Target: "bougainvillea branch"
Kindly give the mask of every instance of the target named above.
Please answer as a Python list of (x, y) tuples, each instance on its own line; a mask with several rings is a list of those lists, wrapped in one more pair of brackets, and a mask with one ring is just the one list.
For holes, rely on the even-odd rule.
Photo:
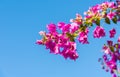
[[(110, 23), (112, 19), (113, 23), (117, 23), (117, 22), (119, 18), (118, 13), (117, 15), (118, 10), (117, 8), (117, 4), (113, 2), (105, 2), (101, 4), (98, 4), (90, 8), (89, 9), (86, 13), (85, 11), (85, 16), (83, 19), (81, 15), (77, 14), (76, 13), (76, 18), (74, 19), (70, 19), (70, 22), (72, 23), (67, 24), (63, 22), (59, 22), (57, 25), (52, 23), (48, 24), (47, 27), (48, 31), (49, 31), (48, 33), (44, 32), (40, 32), (40, 33), (43, 37), (42, 40), (37, 40), (37, 42), (35, 43), (45, 45), (47, 49), (50, 49), (50, 52), (55, 54), (59, 54), (63, 56), (65, 56), (65, 54), (63, 54), (63, 52), (66, 53), (67, 57), (64, 58), (70, 58), (74, 60), (78, 58), (77, 51), (76, 53), (76, 48), (75, 39), (77, 38), (80, 43), (85, 44), (89, 44), (88, 39), (89, 28), (93, 26), (94, 25), (96, 25), (96, 27), (93, 32), (93, 37), (96, 38), (101, 38), (105, 36), (105, 31), (103, 27), (101, 26), (100, 21), (103, 20), (106, 22), (104, 23), (110, 24)], [(113, 35), (116, 33), (115, 29), (114, 29), (110, 31), (110, 36), (111, 38), (115, 36)], [(70, 57), (74, 55), (74, 56), (76, 57), (72, 58)], [(61, 33), (57, 31), (60, 30), (61, 30)], [(73, 55), (69, 54), (72, 53), (73, 53)], [(75, 44), (70, 44), (73, 43)], [(62, 48), (63, 50), (60, 49)], [(68, 50), (69, 48), (69, 52)]]
[[(93, 37), (96, 38), (101, 38), (106, 36), (106, 33), (104, 28), (102, 24), (101, 25), (101, 21), (103, 21), (107, 24), (111, 24), (111, 22), (117, 24), (118, 21), (120, 21), (120, 1), (118, 0), (115, 2), (109, 2), (107, 1), (100, 4), (98, 4), (94, 6), (90, 7), (88, 11), (84, 12), (85, 16), (83, 18), (80, 14), (76, 14), (76, 18), (74, 19), (70, 19), (70, 23), (59, 22), (57, 25), (53, 23), (48, 24), (47, 26), (48, 32), (45, 32), (41, 31), (38, 33), (44, 37), (40, 40), (38, 40), (37, 39), (36, 44), (41, 45), (43, 45), (47, 47), (45, 48), (50, 50), (50, 53), (57, 54), (58, 54), (64, 57), (65, 59), (70, 58), (71, 60), (75, 60), (79, 57), (77, 53), (76, 44), (76, 38), (80, 43), (85, 44), (89, 44), (88, 37), (89, 30), (92, 26), (96, 26), (93, 32)], [(104, 69), (107, 71), (111, 70), (110, 71), (113, 76), (113, 77), (117, 77), (118, 71), (119, 73), (119, 68), (117, 65), (118, 60), (120, 60), (120, 55), (119, 51), (120, 47), (120, 36), (116, 44), (113, 44), (113, 41), (107, 41), (107, 45), (106, 43), (103, 47), (104, 54), (103, 57), (99, 60), (102, 64)], [(111, 38), (115, 37), (116, 31), (116, 29), (114, 28), (110, 30), (109, 31), (109, 37)]]

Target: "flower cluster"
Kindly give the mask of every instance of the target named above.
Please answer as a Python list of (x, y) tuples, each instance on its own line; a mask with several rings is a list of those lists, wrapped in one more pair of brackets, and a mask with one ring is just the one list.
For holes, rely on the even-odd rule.
[[(70, 23), (67, 24), (63, 22), (59, 22), (57, 25), (52, 23), (48, 24), (47, 26), (48, 32), (44, 32), (42, 31), (38, 33), (44, 37), (40, 40), (38, 40), (37, 39), (36, 44), (41, 45), (43, 45), (47, 47), (45, 48), (50, 50), (50, 53), (57, 54), (58, 54), (64, 57), (65, 59), (70, 58), (72, 60), (76, 60), (78, 57), (76, 46), (76, 37), (80, 43), (85, 44), (89, 44), (88, 38), (89, 28), (90, 28), (94, 25), (97, 25), (93, 32), (93, 37), (96, 38), (101, 38), (105, 36), (106, 36), (105, 30), (101, 25), (100, 27), (101, 20), (105, 21), (105, 23), (110, 24), (111, 22), (111, 21), (116, 24), (119, 20), (120, 22), (120, 1), (116, 1), (118, 2), (104, 2), (100, 4), (98, 4), (92, 7), (90, 7), (88, 11), (84, 13), (85, 15), (84, 19), (80, 14), (76, 14), (76, 18), (74, 19), (70, 19)], [(112, 41), (108, 41), (108, 44), (103, 46), (104, 54), (102, 59), (100, 59), (101, 62), (104, 67), (103, 68), (107, 70), (105, 71), (109, 71), (110, 70), (113, 76), (114, 77), (116, 77), (116, 71), (118, 71), (118, 68), (117, 63), (119, 59), (120, 61), (120, 51), (119, 53), (120, 45), (120, 37), (117, 44), (113, 44), (113, 42)], [(109, 37), (112, 38), (115, 36), (116, 32), (117, 31), (113, 28), (114, 29), (109, 30)], [(105, 67), (106, 65), (106, 69)]]
[[(72, 59), (70, 55), (68, 53), (69, 53), (73, 54), (72, 53), (76, 55), (76, 58), (73, 59), (77, 59), (78, 57), (78, 55), (77, 55), (75, 47), (71, 46), (68, 46), (72, 43), (74, 43), (74, 44), (71, 45), (74, 45), (75, 44), (75, 38), (78, 36), (78, 41), (83, 44), (89, 44), (88, 39), (89, 27), (93, 25), (94, 22), (96, 25), (100, 25), (100, 21), (101, 19), (105, 19), (105, 20), (108, 24), (110, 20), (113, 19), (114, 19), (114, 22), (118, 21), (116, 20), (115, 19), (116, 15), (116, 11), (115, 11), (117, 6), (116, 6), (114, 2), (104, 2), (104, 3), (96, 5), (92, 7), (86, 12), (85, 13), (86, 15), (83, 19), (81, 15), (77, 14), (76, 13), (76, 17), (75, 19), (71, 19), (70, 22), (72, 23), (68, 24), (64, 23), (65, 22), (60, 22), (56, 25), (52, 23), (47, 25), (47, 28), (49, 32), (48, 33), (44, 32), (42, 32), (43, 38), (42, 40), (37, 40), (37, 44), (41, 45), (39, 44), (45, 45), (47, 49), (50, 49), (50, 52), (56, 54), (61, 54), (61, 56), (62, 54), (66, 59), (65, 54), (63, 55), (63, 53), (67, 53), (67, 54), (70, 59)], [(99, 26), (97, 26), (93, 32), (93, 37), (96, 38), (100, 38), (105, 36), (105, 31), (103, 27)], [(114, 29), (110, 31), (110, 37), (112, 38), (116, 32), (115, 33), (115, 29)], [(71, 50), (67, 50), (67, 49), (71, 49), (71, 47), (75, 48)], [(61, 30), (61, 33), (57, 31), (60, 30)], [(63, 50), (60, 49), (62, 48)], [(109, 11), (111, 12), (108, 12)]]
[(106, 70), (106, 72), (110, 71), (110, 73), (114, 76), (112, 77), (117, 77), (117, 75), (120, 71), (118, 65), (118, 61), (120, 61), (120, 38), (119, 36), (117, 43), (115, 44), (113, 44), (113, 41), (107, 41), (107, 44), (104, 45), (102, 49), (103, 49), (104, 54), (102, 58), (103, 59), (98, 60), (101, 62), (102, 66), (102, 68)]
[(116, 32), (116, 31), (113, 27), (113, 29), (109, 31), (110, 35), (110, 38), (113, 38), (115, 36)]
[(113, 19), (114, 21), (115, 19), (116, 13), (116, 9), (117, 7), (114, 2), (103, 2), (105, 3), (94, 5), (96, 6), (90, 7), (88, 11), (84, 13), (86, 15), (84, 19), (85, 19), (85, 24), (87, 24), (91, 26), (93, 23), (97, 25), (100, 25), (100, 20), (102, 19), (106, 20), (104, 21), (109, 24), (111, 22), (109, 21)]
[[(84, 18), (82, 18), (82, 16), (78, 14), (76, 14), (76, 18), (75, 19), (71, 19), (70, 22), (72, 23), (68, 24), (67, 24), (63, 22), (59, 22), (56, 26), (56, 24), (51, 23), (47, 25), (48, 32), (40, 32), (40, 36), (41, 35), (44, 37), (40, 40), (36, 40), (38, 41), (36, 43), (40, 45), (45, 45), (47, 49), (50, 49), (50, 53), (59, 54), (63, 56), (65, 58), (69, 58), (73, 60), (76, 60), (78, 57), (78, 55), (76, 51), (76, 46), (75, 39), (78, 38), (78, 41), (83, 44), (89, 44), (88, 39), (89, 27), (93, 25), (94, 22), (97, 26), (98, 25), (94, 30), (93, 33), (93, 37), (96, 38), (100, 38), (105, 36), (105, 31), (103, 27), (99, 26), (100, 25), (100, 21), (101, 19), (105, 19), (105, 22), (109, 24), (112, 19), (114, 23), (117, 22), (117, 18), (116, 9), (117, 7), (114, 2), (104, 2), (104, 3), (96, 5), (92, 7), (86, 12), (84, 13), (86, 14)], [(110, 33), (110, 38), (114, 37), (115, 33), (116, 33), (115, 29), (109, 31)], [(59, 32), (57, 31), (61, 30), (61, 32)]]
[(88, 44), (89, 43), (87, 37), (88, 39), (88, 34), (89, 30), (87, 29), (84, 30), (86, 31), (81, 31), (79, 34), (79, 38), (78, 39), (80, 43), (84, 44)]
[(94, 38), (100, 38), (105, 36), (105, 32), (103, 28), (99, 26), (97, 26), (94, 31), (93, 33), (95, 34), (93, 34)]
[[(54, 24), (49, 24), (47, 27), (49, 31), (48, 33), (44, 32), (40, 31), (42, 32), (39, 32), (41, 36), (42, 34), (43, 38), (42, 40), (37, 40), (37, 41), (36, 43), (40, 45), (45, 45), (47, 50), (48, 49), (51, 51), (49, 52), (55, 54), (59, 54), (61, 55), (65, 58), (67, 58), (65, 59), (69, 58), (73, 60), (76, 60), (78, 57), (78, 55), (76, 51), (76, 43), (74, 41), (74, 34), (69, 34), (69, 32), (74, 33), (72, 32), (78, 28), (77, 24), (66, 24), (62, 22), (59, 22), (57, 26)], [(57, 27), (61, 29), (62, 30), (62, 34), (59, 34), (57, 31)], [(71, 27), (73, 28), (70, 28)]]

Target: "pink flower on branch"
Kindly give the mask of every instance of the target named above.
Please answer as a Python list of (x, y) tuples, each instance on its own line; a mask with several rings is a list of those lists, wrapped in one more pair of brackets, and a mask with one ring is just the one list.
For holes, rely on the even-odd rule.
[(110, 48), (108, 46), (104, 45), (103, 48), (103, 50), (105, 54), (109, 54), (110, 52)]
[(105, 36), (105, 32), (104, 28), (100, 27), (102, 26), (98, 26), (94, 29), (93, 34), (94, 38), (100, 38)]
[[(41, 34), (43, 35), (43, 39), (42, 40), (38, 40), (37, 39), (36, 44), (41, 45), (45, 45), (48, 50), (49, 48), (50, 52), (50, 53), (62, 55), (63, 57), (67, 59), (68, 58), (73, 59), (71, 60), (76, 60), (78, 57), (78, 53), (77, 55), (76, 48), (75, 39), (78, 35), (78, 38), (79, 42), (83, 44), (87, 44), (89, 43), (88, 40), (88, 27), (90, 27), (94, 25), (94, 23), (98, 25), (100, 25), (100, 21), (106, 17), (107, 17), (108, 21), (109, 19), (111, 20), (115, 22), (116, 22), (117, 18), (117, 16), (115, 19), (116, 13), (116, 6), (114, 2), (105, 2), (101, 4), (98, 4), (92, 7), (86, 12), (85, 12), (86, 14), (84, 18), (82, 18), (82, 16), (78, 14), (76, 14), (76, 18), (75, 19), (71, 19), (70, 23), (67, 24), (63, 22), (60, 22), (56, 25), (52, 23), (47, 25), (47, 28), (49, 32), (47, 33), (43, 32), (39, 34)], [(104, 28), (100, 27), (102, 26), (98, 26), (94, 29), (93, 34), (94, 38), (100, 38), (105, 36), (105, 32)], [(111, 48), (107, 46), (105, 47), (103, 47), (104, 53), (108, 55), (111, 53)], [(114, 37), (114, 36), (116, 33), (115, 29), (113, 29), (109, 31), (110, 35), (110, 38)], [(85, 29), (81, 30), (82, 25), (83, 26), (86, 26)], [(57, 32), (57, 28), (59, 29), (61, 33)], [(118, 40), (119, 44), (120, 42), (120, 37)]]
[(109, 12), (107, 15), (107, 16), (110, 20), (114, 18), (113, 17), (117, 14), (114, 12)]
[(44, 43), (43, 42), (42, 40), (38, 40), (37, 39), (36, 44), (40, 45)]
[(116, 32), (116, 30), (114, 28), (109, 31), (110, 35), (110, 38), (113, 38), (115, 36)]
[(64, 46), (62, 51), (61, 54), (65, 59), (69, 58), (73, 60), (76, 60), (78, 57), (78, 55), (76, 51), (76, 43), (74, 42), (67, 42), (69, 43), (65, 44), (65, 46)]
[(79, 33), (79, 38), (78, 39), (80, 43), (84, 44), (88, 44), (89, 43), (88, 40), (88, 34), (89, 30), (87, 28), (86, 30)]
[(79, 25), (76, 23), (71, 23), (70, 32), (73, 33), (79, 29)]
[(50, 53), (59, 54), (59, 48), (56, 43), (51, 40), (48, 40), (48, 42), (47, 40), (45, 44), (46, 48), (46, 49), (50, 49)]
[(66, 24), (63, 22), (59, 22), (58, 25), (59, 29), (61, 29), (63, 33), (66, 33), (70, 31), (70, 27), (71, 25), (70, 24)]
[(81, 25), (83, 21), (82, 16), (81, 15), (77, 13), (76, 16), (76, 18), (74, 19), (70, 19), (70, 22), (74, 23), (78, 23), (76, 24)]
[(47, 25), (47, 29), (48, 29), (50, 33), (55, 33), (57, 28), (56, 29), (56, 25), (52, 23)]
[(109, 2), (108, 5), (109, 8), (111, 8), (115, 9), (116, 7), (115, 3), (113, 2)]

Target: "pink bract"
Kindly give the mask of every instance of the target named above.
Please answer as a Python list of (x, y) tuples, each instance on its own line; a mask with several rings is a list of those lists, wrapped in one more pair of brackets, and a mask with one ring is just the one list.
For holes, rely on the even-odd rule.
[(78, 57), (78, 55), (76, 51), (76, 43), (72, 42), (68, 42), (63, 48), (64, 48), (62, 52), (61, 53), (62, 56), (67, 59), (68, 58), (73, 59), (71, 60), (76, 60)]
[(88, 40), (88, 34), (89, 30), (87, 29), (84, 31), (79, 33), (79, 38), (78, 39), (80, 43), (84, 44), (88, 44), (89, 43)]
[(48, 28), (49, 32), (53, 33), (56, 32), (56, 28), (57, 29), (55, 24), (52, 23), (47, 25), (47, 30)]
[(43, 42), (42, 40), (38, 40), (37, 39), (36, 44), (40, 45), (44, 43)]
[(107, 14), (107, 16), (109, 19), (113, 19), (113, 17), (117, 14), (115, 12), (111, 12)]
[(115, 36), (116, 32), (116, 30), (114, 28), (109, 31), (110, 35), (110, 38), (113, 38)]
[(61, 29), (63, 33), (66, 33), (70, 31), (70, 26), (72, 25), (68, 24), (63, 23), (65, 22), (60, 22), (59, 24), (58, 22), (58, 27)]
[(98, 26), (94, 29), (93, 34), (94, 38), (100, 38), (105, 36), (105, 32), (104, 28), (100, 27), (102, 26)]
[(76, 23), (71, 23), (70, 30), (71, 33), (73, 33), (79, 29), (79, 25)]

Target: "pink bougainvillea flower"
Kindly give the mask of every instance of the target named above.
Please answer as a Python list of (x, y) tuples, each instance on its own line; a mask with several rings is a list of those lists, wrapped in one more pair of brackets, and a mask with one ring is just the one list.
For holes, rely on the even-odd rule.
[(39, 34), (41, 35), (45, 35), (45, 32), (44, 31), (40, 31)]
[(76, 43), (74, 42), (68, 42), (64, 47), (63, 52), (62, 50), (61, 54), (65, 59), (69, 58), (73, 60), (76, 60), (78, 57), (78, 55), (76, 51)]
[(52, 23), (51, 23), (47, 25), (47, 29), (48, 29), (50, 33), (55, 33), (57, 28), (56, 29), (56, 25)]
[(113, 46), (113, 41), (109, 40), (107, 42), (108, 46)]
[(76, 24), (80, 25), (82, 24), (82, 16), (81, 15), (77, 13), (76, 16), (76, 18), (74, 19), (70, 19), (70, 22), (74, 23), (78, 23)]
[(116, 8), (115, 3), (113, 2), (109, 2), (108, 5), (109, 8)]
[(57, 41), (59, 46), (62, 47), (64, 47), (67, 42), (68, 42), (69, 38), (67, 37), (65, 36), (67, 35), (59, 34), (57, 40), (59, 41)]
[(116, 30), (114, 28), (109, 31), (110, 35), (110, 38), (113, 38), (116, 33)]
[(106, 63), (108, 67), (112, 70), (116, 70), (117, 68), (116, 62), (115, 62), (111, 60), (109, 61), (106, 62)]
[(100, 38), (105, 36), (105, 33), (104, 28), (100, 27), (102, 26), (98, 26), (94, 29), (93, 34), (94, 38)]
[(103, 10), (104, 10), (108, 8), (109, 3), (107, 2), (105, 2), (101, 4), (102, 11)]
[(47, 40), (45, 44), (46, 48), (46, 49), (50, 49), (51, 53), (52, 52), (54, 51), (55, 43), (51, 40)]
[(110, 20), (117, 14), (114, 12), (109, 12), (107, 15), (107, 16)]
[(79, 25), (76, 23), (71, 23), (71, 25), (70, 29), (71, 33), (73, 33), (79, 29)]
[(103, 48), (103, 50), (105, 54), (109, 54), (110, 52), (110, 48), (108, 46), (104, 45)]
[(96, 5), (90, 8), (90, 12), (91, 11), (95, 14), (99, 12), (100, 10), (100, 5), (98, 5), (100, 4)]
[(60, 52), (60, 47), (56, 44), (54, 48), (53, 54), (54, 53), (55, 54), (59, 54)]
[(92, 15), (89, 15), (85, 16), (85, 19), (89, 19), (93, 17)]
[(60, 22), (59, 24), (58, 22), (58, 27), (61, 29), (63, 33), (66, 33), (70, 31), (70, 26), (72, 25), (68, 24), (63, 23), (65, 22)]
[(60, 29), (65, 26), (65, 23), (64, 22), (60, 22), (59, 21), (58, 26)]
[(103, 57), (104, 61), (107, 61), (108, 59), (106, 54), (104, 54)]
[(65, 59), (69, 58), (73, 60), (76, 60), (78, 57), (78, 53), (77, 55), (76, 51), (68, 50), (63, 50), (61, 54), (62, 54), (62, 55)]
[[(116, 13), (116, 6), (114, 2), (104, 2), (104, 3), (96, 5), (92, 7), (86, 12), (85, 12), (86, 14), (84, 18), (82, 18), (82, 16), (78, 14), (76, 14), (76, 18), (71, 20), (72, 23), (68, 24), (67, 24), (63, 22), (58, 23), (58, 24), (56, 27), (56, 25), (52, 23), (47, 25), (48, 33), (42, 32), (38, 33), (41, 35), (43, 35), (43, 39), (42, 40), (38, 40), (37, 39), (36, 44), (41, 45), (41, 44), (46, 46), (47, 47), (45, 48), (50, 50), (50, 53), (62, 55), (65, 59), (70, 58), (72, 60), (76, 60), (78, 57), (78, 55), (76, 51), (76, 43), (72, 41), (75, 41), (70, 39), (72, 39), (71, 37), (75, 38), (78, 34), (79, 35), (78, 39), (80, 43), (84, 44), (88, 44), (89, 43), (88, 40), (88, 24), (92, 24), (94, 23), (99, 24), (99, 22), (101, 19), (106, 17), (113, 20), (114, 22), (113, 18), (119, 13)], [(103, 60), (108, 69), (113, 72), (112, 73), (113, 77), (116, 77), (116, 75), (114, 71), (115, 70), (117, 69), (117, 65), (116, 62), (118, 58), (120, 61), (120, 55), (119, 51), (120, 47), (120, 37), (118, 38), (118, 42), (115, 46), (111, 41), (108, 41), (108, 44), (105, 46), (103, 48), (105, 56), (102, 58), (105, 60)], [(105, 36), (105, 30), (100, 26), (98, 26), (94, 29), (93, 34), (94, 38), (100, 38)], [(110, 35), (110, 38), (114, 37), (116, 33), (115, 29), (113, 29), (109, 31)], [(60, 35), (57, 31), (57, 27), (63, 32)], [(85, 31), (80, 28), (83, 24), (83, 27), (85, 24), (86, 28)], [(113, 46), (114, 48), (114, 49), (112, 48)]]
[(116, 55), (112, 54), (109, 56), (112, 58), (108, 58), (108, 55), (105, 55), (103, 56), (104, 62), (108, 69), (109, 68), (111, 72), (111, 74), (115, 74), (115, 71), (113, 70), (117, 70), (117, 66), (116, 61), (117, 63), (117, 59)]
[(88, 29), (84, 30), (86, 31), (80, 32), (79, 37), (78, 39), (80, 43), (84, 44), (88, 44), (89, 43), (88, 40), (88, 34), (89, 30)]
[(63, 33), (69, 32), (71, 24), (70, 26), (70, 24), (66, 24), (62, 29)]
[(38, 40), (37, 39), (36, 44), (40, 45), (44, 43), (43, 42), (42, 40)]
[(57, 54), (59, 54), (59, 47), (56, 43), (51, 40), (48, 40), (48, 42), (47, 40), (45, 44), (46, 48), (46, 49), (50, 49), (50, 53)]

